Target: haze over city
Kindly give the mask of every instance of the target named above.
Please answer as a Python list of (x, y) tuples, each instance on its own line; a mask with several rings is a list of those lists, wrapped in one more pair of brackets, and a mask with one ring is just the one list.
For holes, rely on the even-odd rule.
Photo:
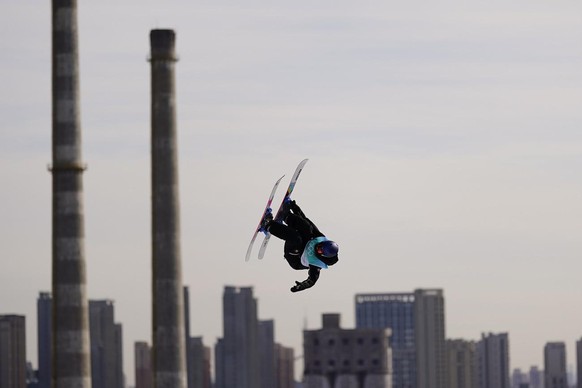
[[(418, 288), (443, 288), (445, 293), (447, 338), (478, 339), (482, 332), (510, 332), (512, 368), (541, 364), (546, 341), (567, 342), (569, 362), (574, 362), (573, 343), (582, 336), (580, 265), (582, 214), (582, 108), (582, 5), (576, 2), (498, 1), (463, 3), (446, 1), (431, 5), (396, 2), (298, 1), (281, 5), (259, 0), (243, 4), (236, 2), (130, 1), (79, 2), (79, 29), (82, 145), (87, 171), (83, 174), (88, 298), (115, 300), (116, 320), (124, 325), (125, 372), (131, 382), (132, 342), (151, 339), (150, 102), (148, 33), (153, 27), (176, 29), (178, 61), (176, 67), (183, 284), (190, 287), (191, 335), (201, 335), (210, 347), (222, 333), (221, 297), (224, 285), (254, 286), (261, 319), (274, 318), (276, 340), (301, 351), (301, 328), (318, 328), (322, 312), (341, 312), (344, 328), (353, 326), (355, 293), (408, 291)], [(35, 304), (39, 291), (51, 289), (51, 177), (46, 168), (51, 161), (51, 72), (50, 3), (1, 2), (0, 7), (1, 83), (0, 180), (0, 235), (0, 312), (27, 315), (28, 360), (36, 361)], [(296, 280), (305, 280), (306, 273), (294, 271), (282, 260), (282, 242), (272, 240), (264, 260), (244, 263), (245, 250), (273, 182), (284, 173), (283, 187), (302, 158), (310, 158), (293, 196), (321, 230), (340, 244), (340, 263), (323, 273), (315, 288), (294, 295), (289, 290)]]

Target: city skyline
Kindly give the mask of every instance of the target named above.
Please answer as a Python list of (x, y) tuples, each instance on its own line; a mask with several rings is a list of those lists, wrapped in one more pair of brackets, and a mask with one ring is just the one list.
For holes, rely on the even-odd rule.
[[(410, 300), (414, 300), (414, 295), (418, 299), (422, 296), (440, 295), (437, 299), (443, 299), (444, 294), (442, 290), (416, 289), (412, 292), (382, 293), (372, 294), (356, 294), (352, 299), (356, 311), (360, 310), (359, 315), (369, 314), (372, 310), (368, 307), (364, 307), (366, 303), (377, 301), (399, 301), (408, 303)], [(453, 338), (446, 335), (445, 341), (473, 343), (473, 346), (480, 344), (479, 339), (485, 344), (485, 340), (489, 341), (493, 338), (496, 342), (501, 337), (505, 343), (506, 351), (509, 351), (509, 361), (506, 372), (507, 381), (509, 381), (509, 371), (522, 370), (529, 370), (531, 368), (544, 370), (545, 355), (547, 347), (555, 344), (555, 341), (547, 340), (543, 342), (543, 347), (540, 351), (542, 359), (542, 364), (520, 365), (513, 364), (511, 353), (513, 348), (511, 344), (507, 350), (507, 342), (511, 343), (511, 333), (505, 333), (497, 334), (482, 332), (477, 336), (469, 338)], [(129, 366), (127, 361), (124, 362), (122, 372), (128, 387), (134, 386), (135, 369), (139, 364), (133, 359), (135, 348), (138, 344), (143, 344), (151, 348), (151, 338), (136, 339), (130, 343), (124, 339), (123, 345), (120, 350), (119, 356), (126, 360), (131, 357), (132, 361)], [(255, 314), (258, 309), (260, 299), (260, 295), (253, 295), (254, 287), (250, 286), (224, 286), (225, 295), (231, 294), (233, 290), (243, 290), (252, 297), (252, 308), (246, 313), (247, 308), (239, 308), (251, 317)], [(40, 291), (38, 297), (37, 302), (39, 305), (38, 318), (42, 319), (41, 323), (37, 321), (34, 330), (45, 330), (46, 328), (36, 326), (40, 324), (50, 322), (47, 318), (45, 308), (40, 309), (41, 304), (49, 303), (52, 299), (49, 293)], [(194, 331), (189, 339), (201, 345), (204, 341), (210, 350), (211, 348), (212, 370), (216, 369), (214, 345), (218, 345), (222, 338), (215, 338), (213, 342), (207, 338), (198, 336)], [(303, 345), (297, 346), (293, 344), (289, 347), (301, 356), (295, 358), (295, 368), (296, 372), (295, 377), (300, 381), (303, 375), (303, 361), (302, 354)], [(110, 300), (92, 299), (90, 296), (88, 300), (90, 306), (101, 308), (100, 306), (107, 306), (110, 310), (108, 319), (113, 323), (113, 307), (116, 301)], [(573, 373), (576, 369), (576, 365), (581, 362), (578, 358), (579, 354), (575, 349), (573, 353), (566, 351), (563, 356), (569, 371), (570, 369)], [(276, 324), (278, 319), (274, 318), (267, 320), (256, 320), (257, 328), (259, 323), (265, 324), (269, 324), (272, 338), (278, 343), (281, 335), (277, 335)], [(301, 334), (306, 330), (318, 330), (322, 327), (321, 323), (316, 322), (311, 328), (304, 326), (296, 331)], [(34, 369), (38, 369), (40, 360), (32, 359), (27, 352), (26, 357), (26, 361), (31, 363)], [(362, 328), (369, 328), (375, 326), (369, 321), (361, 320)], [(115, 330), (121, 333), (124, 322), (115, 322)], [(572, 345), (565, 341), (558, 342), (564, 351)], [(26, 331), (26, 346), (30, 347), (31, 336)], [(580, 335), (573, 345), (576, 349), (579, 343), (582, 343), (582, 335)], [(24, 316), (28, 327), (31, 323), (29, 322), (37, 320), (30, 317)], [(376, 324), (383, 322), (385, 318), (375, 315), (376, 319)], [(322, 312), (321, 316), (330, 315), (337, 315), (337, 313), (329, 312)], [(0, 316), (18, 316), (0, 311)], [(44, 340), (40, 343), (36, 343), (31, 346), (46, 346)], [(390, 329), (390, 336), (394, 337), (394, 333), (398, 333), (398, 330)], [(358, 325), (344, 328), (349, 330), (358, 329)], [(188, 286), (184, 286), (184, 296), (188, 295)], [(125, 347), (130, 347), (132, 353), (125, 353)], [(99, 334), (91, 332), (91, 338)], [(437, 305), (442, 305), (445, 300), (441, 300)], [(223, 299), (224, 309), (227, 305)], [(186, 305), (186, 311), (190, 310), (188, 305)], [(498, 365), (495, 361), (490, 363), (494, 365)], [(390, 342), (399, 339), (393, 338)], [(500, 374), (494, 371), (495, 376)], [(232, 301), (230, 301), (231, 309), (232, 311)], [(225, 320), (223, 315), (220, 320)], [(391, 351), (394, 352), (394, 344)], [(121, 334), (114, 334), (121, 337)], [(446, 319), (446, 309), (445, 311), (445, 321)], [(402, 326), (402, 322), (397, 325)], [(185, 327), (188, 328), (188, 322)], [(187, 296), (184, 300), (188, 300)], [(474, 360), (477, 362), (478, 358)]]
[[(83, 209), (88, 296), (114, 300), (130, 341), (151, 338), (151, 271), (148, 32), (155, 27), (174, 28), (177, 33), (177, 129), (179, 141), (183, 283), (191, 285), (192, 331), (211, 342), (219, 336), (219, 303), (223, 284), (253, 284), (262, 301), (260, 314), (276, 319), (278, 340), (298, 348), (301, 327), (318, 322), (320, 312), (340, 312), (347, 326), (353, 326), (354, 312), (349, 300), (354, 294), (441, 287), (447, 291), (447, 337), (476, 338), (480, 332), (512, 332), (512, 361), (521, 367), (543, 364), (540, 352), (546, 341), (565, 341), (569, 355), (580, 336), (582, 313), (575, 308), (562, 320), (564, 306), (576, 306), (582, 298), (579, 284), (582, 217), (582, 135), (579, 130), (582, 119), (582, 54), (580, 47), (582, 4), (516, 0), (456, 5), (451, 1), (419, 7), (411, 3), (373, 1), (362, 5), (342, 0), (315, 5), (303, 0), (278, 6), (261, 0), (246, 5), (231, 1), (192, 4), (179, 0), (163, 3), (107, 0), (96, 3), (79, 3), (80, 118), (83, 136)], [(0, 194), (0, 265), (0, 305), (5, 312), (34, 316), (37, 291), (51, 289), (51, 175), (46, 171), (51, 162), (51, 70), (50, 5), (7, 1), (0, 4), (1, 48), (5, 56), (0, 65), (0, 118), (0, 178), (4, 184)], [(244, 252), (272, 182), (307, 156), (310, 160), (293, 195), (319, 228), (340, 244), (340, 263), (323, 273), (315, 288), (294, 296), (288, 289), (305, 274), (290, 270), (281, 258), (282, 243), (273, 241), (264, 260), (244, 263)], [(27, 326), (28, 342), (35, 342), (35, 331)], [(132, 363), (131, 348), (125, 346), (126, 363)], [(36, 350), (29, 345), (27, 353), (34, 357)]]

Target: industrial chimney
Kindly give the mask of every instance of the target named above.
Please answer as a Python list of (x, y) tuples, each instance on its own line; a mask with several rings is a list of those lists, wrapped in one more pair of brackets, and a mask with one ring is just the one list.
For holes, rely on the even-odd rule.
[(84, 249), (84, 227), (82, 174), (85, 169), (81, 156), (81, 143), (78, 54), (77, 0), (52, 0), (52, 164), (50, 168), (52, 175), (52, 257), (53, 335), (52, 388), (91, 388), (91, 378), (88, 315), (88, 306), (86, 292), (86, 269)]
[(150, 34), (151, 54), (151, 120), (152, 194), (152, 252), (153, 324), (154, 382), (155, 388), (185, 388), (186, 381), (185, 362), (184, 313), (180, 250), (178, 176), (175, 98), (175, 79), (174, 70), (177, 59), (175, 53), (175, 33), (171, 30), (152, 30)]

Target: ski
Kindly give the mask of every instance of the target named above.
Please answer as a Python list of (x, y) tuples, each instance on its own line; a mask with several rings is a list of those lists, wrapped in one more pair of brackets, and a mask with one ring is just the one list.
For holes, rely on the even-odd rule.
[(262, 223), (264, 218), (269, 211), (276, 191), (280, 183), (284, 176), (284, 175), (276, 181), (273, 187), (271, 192), (264, 210), (257, 226), (254, 232), (246, 253), (245, 261), (249, 261), (252, 249), (253, 246), (259, 232)]
[[(305, 159), (300, 162), (295, 171), (292, 177), (285, 195), (274, 218), (275, 221), (282, 221), (284, 217), (285, 207), (285, 203), (288, 199), (293, 191), (296, 183), (305, 165), (309, 159)], [(267, 232), (264, 239), (259, 251), (258, 258), (261, 259), (264, 257), (266, 250), (268, 244), (271, 236), (271, 234)]]

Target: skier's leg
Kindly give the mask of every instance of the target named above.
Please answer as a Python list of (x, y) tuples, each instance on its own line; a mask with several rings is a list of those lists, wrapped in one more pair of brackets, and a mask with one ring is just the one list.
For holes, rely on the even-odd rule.
[(273, 235), (292, 244), (298, 244), (302, 241), (300, 235), (297, 230), (296, 230), (291, 227), (279, 222), (273, 221), (268, 224), (268, 231)]
[[(276, 222), (271, 222), (269, 225), (269, 232), (273, 235), (285, 241), (284, 247), (285, 257), (293, 268), (297, 269), (297, 265), (301, 266), (299, 258), (299, 254), (304, 244), (298, 231), (282, 223)], [(293, 264), (297, 261), (296, 265)], [(290, 262), (290, 256), (292, 259)]]
[(289, 227), (297, 231), (300, 235), (304, 236), (308, 236), (312, 234), (313, 230), (312, 225), (308, 220), (298, 215), (294, 214), (289, 214), (285, 220)]

